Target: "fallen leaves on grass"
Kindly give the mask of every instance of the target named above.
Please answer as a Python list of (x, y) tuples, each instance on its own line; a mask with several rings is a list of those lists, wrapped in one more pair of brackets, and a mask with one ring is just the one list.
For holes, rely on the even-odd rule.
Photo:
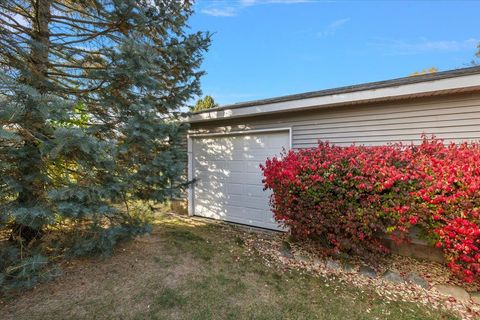
[[(396, 301), (412, 302), (435, 309), (441, 309), (454, 312), (464, 319), (480, 319), (480, 305), (470, 301), (458, 301), (454, 298), (445, 296), (432, 289), (425, 289), (415, 284), (409, 282), (399, 283), (388, 281), (378, 276), (373, 278), (364, 276), (355, 271), (363, 264), (361, 260), (353, 258), (348, 262), (353, 266), (348, 272), (341, 268), (327, 268), (325, 259), (319, 257), (297, 244), (290, 244), (294, 257), (286, 257), (282, 253), (282, 244), (286, 239), (286, 234), (241, 232), (243, 241), (251, 254), (259, 253), (267, 267), (275, 266), (284, 269), (294, 269), (304, 272), (312, 273), (326, 279), (332, 279), (331, 285), (352, 285), (360, 289), (364, 293), (372, 289), (386, 300), (387, 304)], [(452, 278), (448, 269), (444, 266), (438, 263), (426, 261), (421, 261), (411, 258), (393, 255), (388, 258), (383, 259), (376, 266), (377, 274), (382, 274), (388, 270), (397, 270), (403, 275), (412, 272), (425, 276), (431, 286), (442, 283), (460, 284)], [(478, 287), (470, 285), (465, 288), (470, 291), (478, 291)]]

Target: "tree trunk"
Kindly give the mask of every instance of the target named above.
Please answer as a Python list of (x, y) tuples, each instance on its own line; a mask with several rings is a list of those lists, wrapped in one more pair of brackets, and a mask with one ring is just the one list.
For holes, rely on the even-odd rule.
[(47, 89), (47, 76), (49, 57), (48, 57), (50, 45), (50, 40), (49, 23), (51, 18), (50, 13), (52, 0), (32, 0), (32, 4), (33, 10), (32, 14), (33, 18), (32, 25), (32, 33), (31, 37), (35, 44), (31, 46), (31, 53), (30, 55), (32, 76), (33, 83), (30, 84), (42, 93), (45, 93)]
[[(20, 171), (22, 177), (20, 181), (22, 187), (19, 193), (18, 201), (23, 207), (30, 208), (42, 203), (45, 198), (45, 189), (44, 168), (40, 151), (38, 140), (45, 136), (45, 120), (42, 116), (40, 110), (41, 107), (35, 99), (28, 98), (26, 104), (26, 111), (23, 126), (29, 134), (25, 141), (23, 148), (23, 156), (18, 163)], [(48, 89), (48, 81), (47, 77), (49, 57), (50, 38), (49, 25), (50, 20), (51, 0), (31, 0), (32, 8), (31, 16), (33, 17), (31, 23), (32, 27), (31, 36), (33, 43), (30, 48), (29, 66), (30, 77), (26, 77), (26, 84), (34, 88), (42, 94), (47, 93)], [(12, 238), (19, 237), (28, 242), (40, 234), (41, 230), (16, 223), (14, 224)]]

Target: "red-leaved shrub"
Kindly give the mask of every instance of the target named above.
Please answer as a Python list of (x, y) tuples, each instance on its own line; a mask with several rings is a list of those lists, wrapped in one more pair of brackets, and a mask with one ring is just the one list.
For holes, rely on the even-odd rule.
[(404, 240), (410, 227), (418, 224), (428, 237), (442, 247), (451, 270), (467, 281), (479, 281), (480, 269), (480, 230), (479, 226), (480, 200), (480, 144), (445, 144), (440, 139), (424, 139), (421, 145), (411, 145), (393, 144), (385, 146), (358, 146), (340, 147), (321, 142), (317, 148), (290, 151), (279, 158), (268, 159), (262, 167), (265, 187), (272, 190), (271, 205), (275, 218), (287, 227), (294, 238), (314, 240), (335, 251), (366, 255), (387, 252), (381, 240), (386, 234), (398, 242)]
[(463, 218), (455, 218), (447, 223), (445, 226), (436, 230), (440, 240), (437, 244), (438, 247), (442, 247), (445, 253), (450, 269), (456, 274), (462, 278), (467, 282), (477, 281), (480, 274), (480, 230), (478, 224)]
[(424, 230), (434, 239), (438, 239), (437, 246), (443, 249), (449, 266), (453, 272), (468, 282), (480, 281), (480, 173), (480, 145), (476, 143), (467, 144), (467, 143), (446, 145), (440, 140), (433, 139), (424, 141), (416, 153), (415, 162), (416, 170), (426, 176), (419, 181), (411, 195), (416, 204), (415, 211)]

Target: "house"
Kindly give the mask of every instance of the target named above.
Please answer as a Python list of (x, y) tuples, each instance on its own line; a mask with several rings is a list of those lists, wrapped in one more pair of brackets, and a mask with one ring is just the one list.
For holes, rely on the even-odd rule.
[(362, 144), (367, 145), (377, 145), (392, 142), (419, 142), (423, 133), (450, 141), (480, 140), (480, 67), (470, 67), (456, 70), (370, 83), (241, 103), (220, 107), (192, 114), (189, 119), (191, 127), (188, 139), (188, 174), (190, 179), (197, 179), (189, 190), (188, 205), (189, 214), (271, 229), (279, 229), (269, 209), (269, 193), (263, 190), (261, 171), (258, 166), (269, 157), (280, 155), (283, 150), (315, 147), (319, 140), (327, 140), (336, 145)]

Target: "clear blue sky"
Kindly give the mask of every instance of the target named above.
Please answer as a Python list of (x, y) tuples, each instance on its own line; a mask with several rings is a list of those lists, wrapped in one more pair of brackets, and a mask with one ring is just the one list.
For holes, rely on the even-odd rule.
[(480, 39), (480, 1), (390, 1), (379, 1), (363, 2), (288, 0), (228, 0), (224, 1), (198, 0), (195, 6), (196, 12), (189, 22), (192, 29), (214, 32), (212, 45), (205, 58), (203, 69), (208, 73), (202, 80), (202, 93), (212, 95), (219, 104), (225, 104), (297, 93), (406, 76), (413, 72), (434, 66), (443, 71), (466, 66), (474, 57), (476, 46)]

